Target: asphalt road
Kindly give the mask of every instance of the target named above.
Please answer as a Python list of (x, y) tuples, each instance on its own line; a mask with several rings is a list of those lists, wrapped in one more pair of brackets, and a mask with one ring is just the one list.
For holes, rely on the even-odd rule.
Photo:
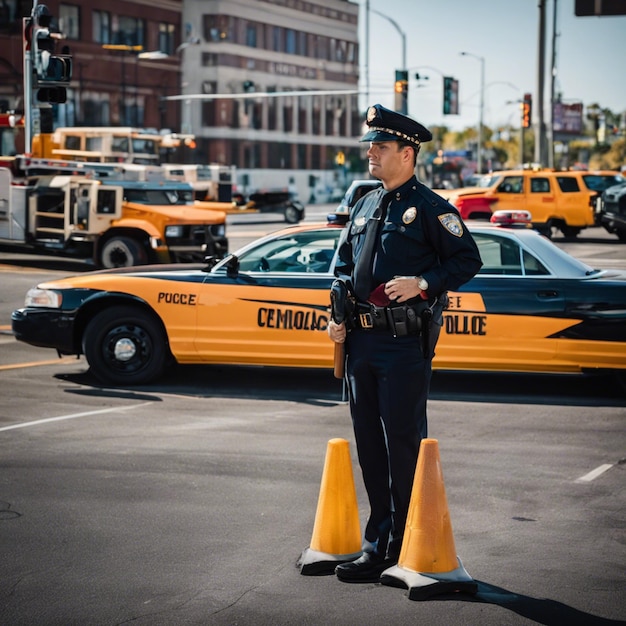
[[(479, 590), (476, 596), (444, 594), (425, 601), (410, 601), (405, 590), (375, 584), (348, 585), (330, 576), (302, 576), (295, 563), (311, 539), (328, 440), (345, 437), (350, 443), (361, 525), (368, 510), (356, 461), (351, 426), (340, 383), (327, 372), (208, 366), (178, 367), (163, 383), (139, 388), (103, 388), (90, 374), (83, 359), (58, 359), (52, 351), (17, 344), (7, 329), (11, 309), (20, 306), (25, 290), (39, 280), (87, 268), (52, 259), (30, 259), (0, 254), (0, 499), (0, 623), (17, 625), (108, 624), (185, 625), (429, 624), (442, 626), (543, 624), (551, 626), (600, 626), (626, 623), (625, 443), (626, 399), (610, 378), (485, 374), (435, 373), (429, 407), (430, 436), (437, 439), (456, 551)], [(591, 265), (623, 267), (626, 248), (598, 231), (572, 244)], [(265, 226), (250, 224), (236, 235), (244, 239)]]

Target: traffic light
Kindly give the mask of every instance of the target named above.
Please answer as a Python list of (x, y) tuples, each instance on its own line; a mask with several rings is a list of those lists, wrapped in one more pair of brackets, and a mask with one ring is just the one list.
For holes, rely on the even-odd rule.
[(406, 115), (408, 111), (408, 71), (404, 70), (396, 70), (395, 75), (394, 94), (395, 92), (395, 110)]
[(524, 96), (522, 106), (522, 128), (530, 128), (532, 124), (532, 95), (527, 92)]
[(72, 58), (67, 47), (64, 47), (61, 54), (55, 54), (56, 41), (64, 36), (52, 28), (52, 16), (48, 8), (44, 5), (37, 5), (34, 12), (31, 34), (31, 51), (35, 73), (37, 94), (36, 98), (38, 102), (51, 103), (64, 103), (67, 99), (66, 87), (70, 84), (72, 73)]
[(458, 96), (459, 82), (458, 80), (448, 76), (443, 76), (443, 115), (455, 114), (459, 114), (459, 105)]

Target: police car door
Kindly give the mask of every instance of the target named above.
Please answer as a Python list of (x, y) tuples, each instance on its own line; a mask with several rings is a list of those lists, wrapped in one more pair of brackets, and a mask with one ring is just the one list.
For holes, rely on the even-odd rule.
[(433, 366), (448, 369), (458, 369), (516, 371), (555, 371), (558, 346), (557, 334), (571, 322), (564, 320), (565, 298), (558, 279), (551, 275), (541, 261), (524, 249), (514, 237), (494, 234), (473, 233), (484, 264), (479, 273), (457, 292), (451, 292), (449, 308), (444, 312), (444, 323)]
[(207, 275), (201, 297), (196, 340), (196, 348), (201, 360), (209, 362), (306, 367), (331, 367), (333, 346), (327, 335), (329, 296), (333, 263), (340, 229), (325, 228), (317, 230), (304, 230), (267, 238), (245, 248), (238, 257), (223, 262)]

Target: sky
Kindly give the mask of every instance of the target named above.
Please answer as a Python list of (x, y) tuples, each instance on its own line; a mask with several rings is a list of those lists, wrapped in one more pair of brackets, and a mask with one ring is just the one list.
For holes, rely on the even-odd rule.
[[(455, 131), (478, 125), (480, 117), (481, 63), (478, 57), (484, 58), (485, 79), (483, 119), (485, 125), (494, 128), (510, 124), (520, 126), (520, 105), (514, 102), (523, 98), (524, 93), (531, 93), (536, 103), (539, 36), (539, 0), (370, 0), (369, 55), (366, 55), (365, 31), (366, 0), (357, 0), (360, 6), (361, 88), (366, 86), (366, 58), (369, 57), (369, 102), (362, 101), (363, 107), (376, 102), (394, 109), (393, 84), (396, 70), (402, 66), (402, 30), (406, 41), (406, 64), (409, 71), (408, 114), (425, 125), (447, 125)], [(616, 113), (626, 114), (626, 16), (578, 17), (574, 15), (574, 0), (545, 0), (545, 72), (544, 103), (549, 105), (555, 1), (557, 10), (556, 33), (556, 70), (555, 91), (561, 92), (563, 102), (582, 102), (585, 107), (595, 103)], [(459, 80), (460, 115), (442, 115), (443, 92), (442, 75), (451, 76)], [(415, 81), (415, 73), (429, 76), (428, 80)], [(462, 50), (472, 55), (460, 56)]]

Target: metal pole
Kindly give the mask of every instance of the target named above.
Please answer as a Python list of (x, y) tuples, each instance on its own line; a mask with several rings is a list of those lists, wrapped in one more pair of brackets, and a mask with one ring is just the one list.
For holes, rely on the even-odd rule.
[(485, 81), (485, 58), (468, 52), (460, 52), (460, 55), (472, 57), (480, 61), (481, 65), (480, 94), (480, 101), (479, 122), (477, 144), (477, 173), (482, 175), (483, 151), (482, 147), (483, 139), (484, 117), (484, 103)]
[[(31, 50), (27, 49), (27, 43), (24, 37), (23, 46), (23, 76), (24, 108), (25, 153), (29, 155), (32, 150), (33, 120), (32, 119), (32, 67)], [(25, 33), (26, 27), (30, 18), (23, 17), (22, 21), (23, 33)], [(31, 32), (31, 49), (32, 47), (32, 30)]]
[(538, 47), (537, 88), (537, 100), (535, 108), (537, 116), (535, 143), (535, 161), (543, 166), (546, 162), (545, 153), (545, 133), (544, 110), (544, 93), (545, 71), (545, 0), (538, 0), (539, 14)]
[(524, 100), (517, 99), (519, 100), (507, 101), (506, 104), (518, 104), (520, 111), (520, 118), (519, 147), (518, 151), (519, 163), (520, 168), (523, 168), (524, 162), (524, 142), (525, 138), (524, 119)]
[[(388, 16), (374, 9), (369, 9), (374, 13), (375, 13), (388, 20), (395, 28), (400, 35), (402, 39), (402, 65), (401, 70), (405, 72), (407, 68), (406, 53), (406, 36), (400, 27), (397, 22)], [(407, 111), (403, 111), (403, 113), (407, 114)], [(408, 99), (408, 92), (407, 94), (407, 101)], [(407, 107), (408, 109), (408, 102)]]
[(554, 138), (554, 116), (556, 71), (556, 53), (557, 31), (557, 8), (558, 0), (554, 0), (553, 11), (552, 47), (551, 70), (550, 112), (549, 119), (549, 135), (548, 164), (550, 168), (555, 168)]
[(369, 43), (370, 37), (369, 33), (370, 13), (370, 4), (369, 0), (366, 0), (366, 22), (365, 45), (365, 67), (366, 87), (365, 91), (366, 99), (365, 105), (369, 107), (370, 89), (370, 78), (369, 55)]
[(484, 118), (485, 73), (485, 61), (484, 57), (480, 57), (481, 65), (481, 78), (480, 101), (480, 108), (479, 131), (478, 144), (477, 167), (479, 175), (483, 173), (483, 140)]

